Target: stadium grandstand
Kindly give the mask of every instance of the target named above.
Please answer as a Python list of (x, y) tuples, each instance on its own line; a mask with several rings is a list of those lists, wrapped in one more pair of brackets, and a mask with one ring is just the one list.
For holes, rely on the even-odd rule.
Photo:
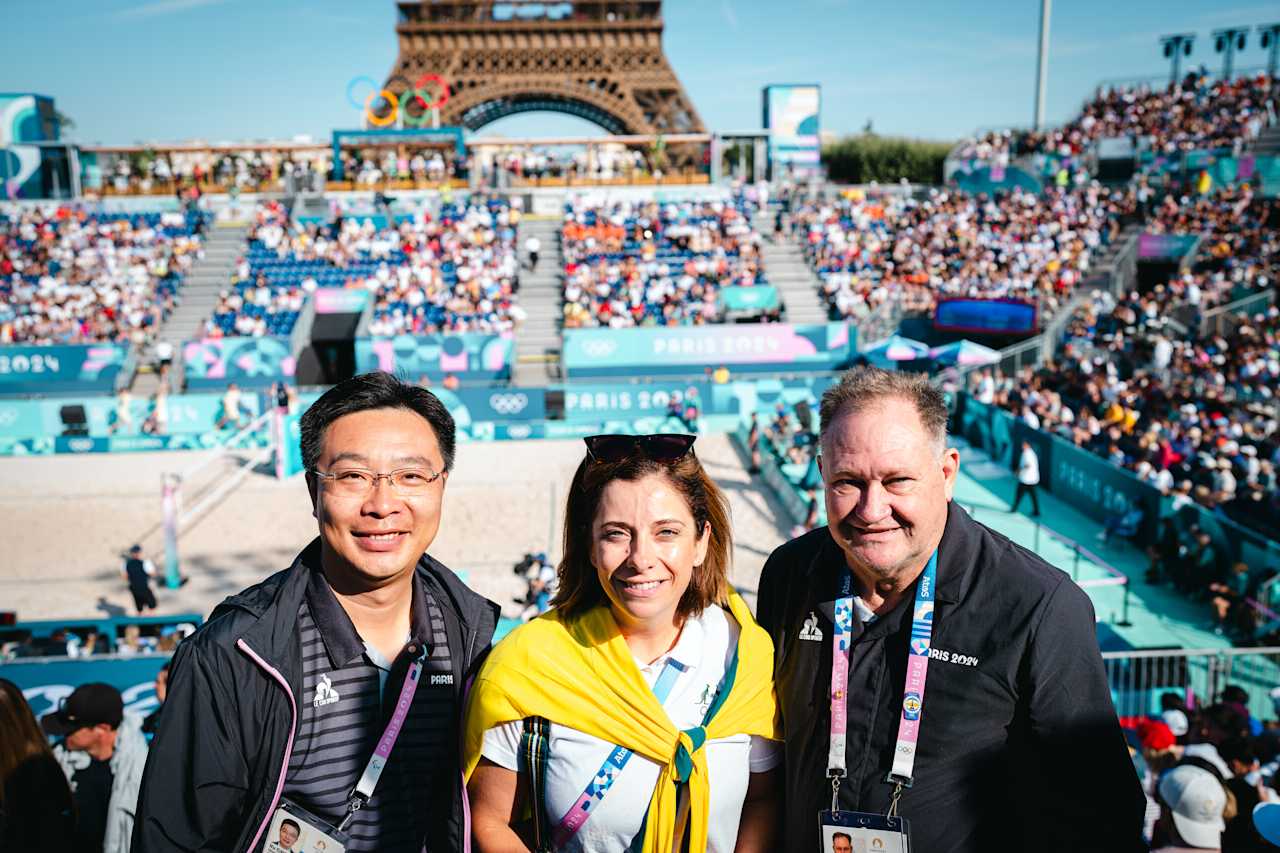
[(731, 201), (597, 205), (581, 202), (567, 204), (561, 236), (561, 251), (564, 258), (564, 328), (698, 325), (722, 321), (746, 302), (760, 316), (777, 307), (776, 295), (770, 292), (760, 256), (761, 235), (751, 226), (755, 206), (740, 196)]
[[(545, 610), (564, 548), (566, 503), (587, 435), (696, 434), (696, 455), (727, 495), (733, 520), (732, 586), (754, 610), (769, 555), (829, 521), (819, 413), (824, 393), (855, 367), (926, 374), (948, 403), (948, 443), (960, 453), (952, 505), (1059, 571), (1089, 598), (1109, 691), (1148, 797), (1147, 840), (1159, 840), (1159, 774), (1225, 720), (1232, 730), (1216, 742), (1239, 789), (1276, 790), (1280, 750), (1280, 86), (1275, 67), (1182, 71), (1178, 50), (1168, 80), (1103, 81), (1055, 126), (982, 128), (939, 145), (931, 182), (891, 171), (853, 185), (833, 179), (819, 119), (836, 111), (819, 84), (764, 86), (761, 128), (709, 128), (663, 51), (661, 3), (424, 0), (396, 4), (400, 57), (384, 81), (354, 75), (344, 94), (359, 117), (324, 140), (81, 144), (61, 138), (51, 97), (0, 94), (0, 116), (31, 115), (0, 134), (0, 459), (6, 564), (0, 572), (0, 677), (17, 683), (36, 715), (57, 710), (77, 685), (104, 681), (121, 690), (126, 711), (149, 714), (162, 702), (152, 680), (222, 600), (286, 567), (317, 533), (300, 441), (304, 413), (337, 382), (380, 370), (433, 393), (455, 421), (459, 446), (432, 555), (501, 609), (498, 638)], [(503, 136), (489, 124), (549, 110), (597, 125), (594, 136)], [(144, 566), (159, 605), (144, 609), (138, 569)], [(508, 36), (528, 27), (560, 52)], [(614, 37), (633, 28), (655, 36), (645, 45)], [(440, 40), (424, 54), (418, 30)]]

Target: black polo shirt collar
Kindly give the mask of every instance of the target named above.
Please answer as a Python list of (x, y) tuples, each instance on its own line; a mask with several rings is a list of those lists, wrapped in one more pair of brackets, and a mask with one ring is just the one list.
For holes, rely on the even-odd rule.
[[(962, 508), (954, 502), (948, 504), (948, 516), (939, 551), (938, 577), (934, 600), (952, 605), (961, 600), (969, 582), (969, 577), (974, 558), (973, 522)], [(836, 598), (841, 574), (846, 569), (845, 556), (829, 533), (805, 570), (815, 579), (810, 589), (819, 590), (819, 600), (824, 606)], [(914, 583), (899, 605), (888, 613), (881, 614), (875, 622), (865, 626), (867, 639), (882, 636), (896, 631), (910, 602), (914, 601)], [(822, 606), (826, 616), (831, 618), (830, 607)], [(860, 633), (859, 626), (855, 626), (855, 635)]]
[[(307, 604), (326, 650), (331, 666), (337, 669), (353, 665), (365, 657), (365, 644), (355, 628), (349, 616), (339, 603), (322, 570), (317, 566), (311, 567), (305, 594)], [(412, 596), (410, 619), (410, 640), (428, 647), (432, 636), (426, 590), (423, 580), (415, 569), (411, 586)]]

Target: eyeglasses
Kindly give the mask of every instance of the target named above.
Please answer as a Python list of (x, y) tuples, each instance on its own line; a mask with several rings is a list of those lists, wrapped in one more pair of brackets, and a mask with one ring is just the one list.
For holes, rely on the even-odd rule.
[(691, 452), (696, 436), (687, 434), (653, 434), (640, 436), (628, 435), (597, 435), (584, 437), (588, 455), (595, 463), (615, 463), (641, 455), (658, 462), (667, 463), (678, 461)]
[(328, 482), (326, 489), (336, 495), (346, 497), (364, 497), (371, 493), (379, 480), (386, 479), (394, 493), (402, 497), (418, 497), (427, 494), (431, 485), (443, 475), (428, 468), (405, 468), (386, 473), (380, 473), (364, 469), (351, 468), (327, 472), (312, 469), (311, 474)]

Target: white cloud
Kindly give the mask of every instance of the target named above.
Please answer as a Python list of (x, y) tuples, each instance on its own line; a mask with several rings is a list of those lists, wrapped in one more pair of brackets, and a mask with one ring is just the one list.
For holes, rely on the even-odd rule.
[(727, 25), (732, 31), (739, 31), (739, 22), (735, 12), (732, 6), (732, 0), (721, 0), (721, 13), (724, 20)]
[(114, 16), (118, 18), (147, 18), (175, 14), (195, 8), (222, 4), (227, 0), (156, 0), (152, 2), (120, 10)]

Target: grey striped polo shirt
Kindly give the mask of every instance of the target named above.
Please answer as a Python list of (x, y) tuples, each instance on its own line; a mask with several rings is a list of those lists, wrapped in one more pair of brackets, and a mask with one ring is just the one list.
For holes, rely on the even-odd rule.
[[(300, 723), (286, 775), (284, 796), (335, 825), (345, 816), (348, 800), (396, 703), (411, 657), (406, 651), (390, 663), (364, 644), (319, 570), (312, 570), (298, 622), (303, 664), (303, 694), (299, 698)], [(414, 574), (410, 642), (428, 645), (429, 655), (410, 712), (373, 796), (347, 826), (351, 840), (347, 851), (430, 852), (434, 840), (447, 837), (447, 825), (458, 779), (457, 732), (459, 685), (455, 684), (450, 648), (462, 647), (421, 578)]]

